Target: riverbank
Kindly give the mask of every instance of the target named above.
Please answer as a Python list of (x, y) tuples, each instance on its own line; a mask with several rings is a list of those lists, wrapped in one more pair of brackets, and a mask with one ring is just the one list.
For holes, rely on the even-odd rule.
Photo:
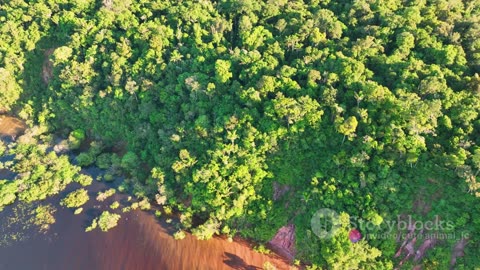
[[(52, 270), (69, 269), (73, 270), (139, 269), (145, 270), (172, 269), (263, 269), (267, 262), (279, 269), (291, 269), (281, 258), (268, 256), (255, 252), (247, 245), (235, 241), (231, 243), (221, 238), (216, 238), (206, 241), (201, 241), (189, 234), (182, 240), (176, 240), (171, 236), (172, 226), (156, 219), (153, 215), (139, 210), (133, 211), (122, 216), (118, 226), (106, 233), (98, 231), (84, 233), (84, 226), (90, 221), (88, 213), (84, 215), (74, 216), (70, 210), (60, 208), (56, 214), (57, 221), (52, 227), (48, 234), (37, 235), (24, 241), (2, 248), (0, 269), (47, 269)], [(28, 253), (28, 261), (24, 258)]]
[[(83, 207), (84, 211), (78, 215), (74, 215), (72, 210), (60, 206), (59, 202), (68, 193), (80, 187), (77, 183), (70, 184), (66, 190), (39, 203), (56, 206), (55, 222), (46, 233), (40, 233), (32, 227), (12, 227), (14, 231), (8, 232), (19, 236), (23, 241), (14, 241), (3, 247), (0, 256), (0, 269), (75, 269), (147, 269), (262, 269), (270, 264), (278, 269), (291, 269), (287, 261), (276, 254), (266, 255), (254, 251), (251, 242), (236, 238), (231, 242), (221, 236), (205, 241), (198, 240), (188, 232), (183, 240), (175, 240), (172, 235), (177, 229), (174, 222), (166, 223), (167, 218), (158, 219), (152, 212), (133, 210), (127, 213), (123, 213), (118, 225), (107, 232), (95, 231), (86, 233), (85, 228), (90, 224), (91, 220), (104, 210), (121, 213), (120, 208), (112, 211), (109, 206), (114, 202), (120, 202), (123, 206), (127, 206), (128, 194), (117, 194), (101, 202), (94, 200), (99, 191), (104, 191), (119, 184), (94, 181), (87, 189), (90, 199)], [(14, 140), (16, 136), (24, 132), (25, 126), (20, 120), (10, 117), (3, 117), (1, 135)], [(2, 227), (12, 219), (12, 214), (17, 220), (22, 218), (18, 213), (19, 202), (0, 213), (0, 223)], [(99, 169), (91, 167), (81, 172), (96, 178), (100, 175)], [(23, 210), (32, 211), (37, 203), (21, 206)], [(13, 175), (6, 172), (1, 177), (8, 177)], [(19, 220), (21, 224), (27, 224), (28, 220)], [(29, 258), (25, 261), (25, 254), (29, 254)]]

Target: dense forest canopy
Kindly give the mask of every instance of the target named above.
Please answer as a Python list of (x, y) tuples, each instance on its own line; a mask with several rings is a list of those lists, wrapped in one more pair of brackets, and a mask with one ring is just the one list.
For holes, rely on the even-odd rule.
[[(480, 186), (476, 179), (480, 170), (480, 2), (476, 0), (362, 0), (352, 1), (304, 0), (229, 0), (207, 1), (129, 0), (31, 0), (0, 1), (0, 111), (13, 112), (32, 125), (38, 125), (50, 132), (70, 136), (69, 143), (76, 148), (86, 141), (94, 141), (76, 160), (80, 166), (96, 165), (105, 169), (123, 170), (128, 177), (122, 186), (137, 197), (150, 199), (167, 211), (180, 213), (180, 230), (190, 230), (203, 240), (217, 233), (245, 236), (266, 243), (281, 226), (294, 223), (296, 227), (296, 258), (329, 269), (392, 269), (395, 264), (396, 239), (371, 239), (352, 244), (346, 237), (350, 226), (344, 222), (338, 234), (331, 239), (318, 239), (309, 227), (312, 216), (319, 208), (330, 208), (342, 214), (342, 218), (357, 217), (379, 225), (363, 234), (381, 233), (383, 220), (395, 220), (399, 214), (412, 214), (419, 220), (431, 220), (436, 216), (454, 222), (454, 232), (468, 232), (470, 236), (466, 256), (457, 262), (458, 269), (472, 269), (480, 265), (474, 253), (478, 248)], [(450, 263), (451, 251), (457, 239), (441, 241), (423, 260), (426, 269), (446, 269)], [(0, 193), (19, 193), (17, 197), (31, 196), (11, 185), (0, 182)], [(283, 186), (286, 193), (273, 200), (278, 186)], [(418, 200), (428, 205), (428, 211), (418, 211)]]

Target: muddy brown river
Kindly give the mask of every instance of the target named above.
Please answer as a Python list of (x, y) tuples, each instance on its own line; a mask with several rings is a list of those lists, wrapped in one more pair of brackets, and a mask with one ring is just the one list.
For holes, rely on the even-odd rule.
[(25, 270), (33, 269), (58, 270), (84, 270), (107, 269), (118, 270), (179, 269), (243, 269), (263, 269), (264, 263), (268, 261), (279, 269), (288, 269), (288, 265), (279, 258), (265, 256), (254, 251), (246, 244), (235, 241), (231, 243), (221, 238), (216, 238), (206, 241), (197, 240), (194, 236), (188, 235), (184, 240), (175, 240), (171, 235), (172, 231), (168, 225), (158, 220), (152, 215), (142, 211), (133, 211), (123, 216), (118, 226), (106, 233), (97, 230), (85, 234), (84, 230), (89, 221), (85, 216), (74, 216), (70, 210), (60, 209), (56, 216), (57, 221), (47, 234), (35, 234), (25, 240), (13, 243), (9, 246), (0, 248), (0, 269)]

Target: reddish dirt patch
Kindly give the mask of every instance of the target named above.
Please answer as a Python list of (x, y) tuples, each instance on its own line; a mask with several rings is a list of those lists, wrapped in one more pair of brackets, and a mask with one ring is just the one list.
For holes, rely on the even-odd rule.
[[(396, 269), (400, 269), (403, 264), (407, 261), (411, 260), (417, 264), (426, 254), (429, 249), (433, 249), (440, 241), (441, 236), (443, 235), (430, 232), (426, 232), (422, 229), (417, 233), (414, 226), (410, 226), (408, 229), (408, 232), (405, 239), (396, 253), (394, 257), (397, 258), (403, 256), (402, 260), (398, 264)], [(421, 268), (421, 264), (416, 266)]]
[(290, 261), (294, 259), (295, 251), (295, 227), (293, 224), (289, 224), (289, 225), (281, 227), (276, 234), (269, 243), (272, 250), (285, 257), (289, 259)]
[[(396, 269), (399, 269), (407, 261), (411, 261), (419, 264), (414, 267), (414, 269), (422, 269), (421, 261), (427, 254), (428, 250), (434, 249), (438, 245), (444, 243), (442, 240), (446, 237), (442, 231), (426, 230), (422, 229), (418, 232), (412, 224), (415, 224), (415, 220), (411, 220), (410, 215), (404, 214), (401, 218), (407, 222), (408, 226), (405, 237), (394, 257), (397, 258), (401, 258), (401, 260), (398, 264)], [(419, 190), (412, 206), (412, 212), (425, 216), (432, 210), (432, 204), (441, 199), (443, 190), (440, 187), (435, 193), (429, 194), (423, 189)], [(463, 251), (469, 239), (461, 239), (455, 246), (452, 251), (451, 264), (452, 268), (456, 263), (456, 258), (463, 256)], [(441, 220), (441, 217), (437, 216), (431, 221), (434, 225)], [(428, 182), (436, 185), (440, 185), (440, 183), (433, 179), (427, 179)], [(401, 242), (401, 238), (397, 238), (397, 242)], [(402, 235), (400, 231), (398, 235)]]
[(452, 268), (455, 266), (458, 257), (463, 257), (464, 255), (464, 251), (465, 247), (468, 243), (469, 239), (467, 238), (462, 238), (461, 240), (456, 243), (453, 249), (450, 264)]
[(430, 249), (432, 249), (439, 241), (439, 239), (437, 238), (430, 238), (426, 240), (425, 240), (417, 250), (415, 254), (414, 261), (417, 262), (421, 260), (425, 255), (427, 250)]

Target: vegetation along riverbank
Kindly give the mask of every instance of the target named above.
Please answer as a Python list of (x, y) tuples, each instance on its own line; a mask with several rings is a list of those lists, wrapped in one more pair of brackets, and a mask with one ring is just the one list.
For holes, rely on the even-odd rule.
[[(124, 192), (138, 208), (158, 207), (160, 214), (179, 213), (174, 234), (179, 240), (188, 232), (205, 241), (217, 235), (254, 239), (262, 252), (269, 246), (311, 269), (474, 269), (480, 267), (478, 256), (480, 221), (480, 185), (477, 181), (480, 169), (480, 4), (475, 0), (423, 1), (331, 1), (327, 0), (263, 1), (238, 0), (198, 1), (94, 0), (30, 1), (17, 0), (0, 2), (0, 111), (16, 115), (30, 128), (12, 144), (0, 143), (2, 165), (15, 180), (0, 181), (0, 206), (6, 210), (14, 200), (32, 205), (62, 193), (61, 204), (79, 214), (86, 199), (102, 201)], [(121, 220), (121, 205), (111, 205), (85, 226), (93, 232), (108, 230)], [(98, 180), (108, 182), (122, 176), (114, 192), (106, 190), (92, 198), (87, 187), (97, 179), (81, 172), (93, 165), (104, 171)], [(51, 212), (49, 207), (38, 210), (44, 215)], [(71, 184), (79, 187), (62, 194)]]

